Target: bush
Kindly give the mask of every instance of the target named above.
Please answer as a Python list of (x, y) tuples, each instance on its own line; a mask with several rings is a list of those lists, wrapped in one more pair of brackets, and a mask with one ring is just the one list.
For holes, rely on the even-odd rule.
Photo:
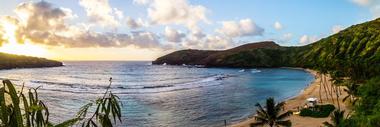
[(331, 112), (335, 109), (335, 106), (330, 104), (326, 104), (328, 105), (317, 105), (314, 107), (302, 109), (300, 113), (300, 116), (307, 116), (317, 118), (324, 118), (329, 116)]

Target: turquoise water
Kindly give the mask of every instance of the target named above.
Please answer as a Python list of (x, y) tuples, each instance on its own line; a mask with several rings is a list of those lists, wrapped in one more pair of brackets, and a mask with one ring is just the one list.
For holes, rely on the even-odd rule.
[(267, 97), (273, 97), (277, 100), (284, 100), (296, 95), (315, 79), (312, 75), (302, 70), (278, 68), (274, 69), (239, 69), (217, 68), (194, 68), (182, 66), (174, 66), (152, 65), (148, 62), (65, 62), (65, 66), (61, 67), (47, 68), (23, 69), (0, 70), (0, 78), (7, 78), (18, 84), (25, 82), (26, 87), (33, 87), (42, 86), (39, 90), (41, 98), (46, 102), (50, 109), (52, 120), (58, 122), (74, 116), (81, 106), (100, 96), (104, 92), (107, 85), (109, 77), (113, 78), (111, 90), (119, 96), (124, 106), (122, 110), (123, 119), (123, 123), (117, 123), (118, 126), (172, 126), (192, 126), (196, 127), (205, 126), (224, 126), (224, 119), (230, 124), (246, 118), (254, 113), (255, 109), (254, 105), (259, 102), (263, 102)]

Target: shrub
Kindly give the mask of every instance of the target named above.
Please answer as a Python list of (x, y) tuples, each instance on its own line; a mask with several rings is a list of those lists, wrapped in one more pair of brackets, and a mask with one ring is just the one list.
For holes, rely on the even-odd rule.
[(314, 107), (306, 108), (301, 110), (300, 115), (301, 116), (306, 116), (318, 118), (324, 118), (329, 116), (331, 112), (335, 109), (335, 106), (330, 104), (326, 104), (328, 105), (317, 105)]

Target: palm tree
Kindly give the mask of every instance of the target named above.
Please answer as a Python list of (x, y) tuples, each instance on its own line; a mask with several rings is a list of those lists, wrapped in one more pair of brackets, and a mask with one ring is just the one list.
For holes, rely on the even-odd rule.
[(339, 110), (335, 110), (331, 116), (330, 116), (332, 123), (330, 123), (326, 121), (323, 124), (328, 127), (338, 127), (342, 126), (345, 119), (344, 116), (344, 112), (345, 112), (344, 110), (342, 111), (338, 109)]
[(251, 123), (251, 127), (253, 127), (265, 125), (269, 125), (270, 127), (277, 126), (291, 126), (291, 122), (290, 120), (286, 120), (284, 119), (288, 117), (293, 113), (290, 111), (288, 111), (282, 114), (279, 113), (283, 110), (285, 103), (286, 102), (281, 102), (277, 104), (275, 103), (274, 99), (270, 97), (266, 101), (266, 105), (264, 109), (258, 102), (255, 106), (257, 107), (256, 113), (257, 111), (257, 115), (255, 117), (256, 121), (255, 123)]
[(357, 95), (359, 85), (352, 83), (350, 83), (344, 90), (347, 94), (348, 95), (343, 98), (343, 102), (345, 102), (348, 98), (350, 101), (350, 103), (355, 104), (357, 100), (355, 96)]

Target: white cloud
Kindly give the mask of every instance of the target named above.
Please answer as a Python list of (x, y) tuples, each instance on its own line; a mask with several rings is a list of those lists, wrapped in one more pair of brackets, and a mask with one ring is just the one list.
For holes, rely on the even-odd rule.
[[(160, 48), (159, 37), (154, 33), (146, 31), (141, 31), (129, 33), (119, 33), (111, 32), (105, 33), (92, 31), (88, 29), (88, 26), (80, 24), (78, 25), (69, 24), (67, 20), (74, 16), (69, 9), (66, 9), (55, 7), (50, 3), (43, 1), (38, 2), (28, 2), (20, 4), (16, 7), (16, 17), (8, 16), (4, 16), (0, 18), (0, 34), (15, 34), (17, 41), (22, 42), (28, 40), (35, 43), (52, 46), (60, 46), (72, 48), (101, 47), (120, 47), (135, 46), (139, 48)], [(3, 26), (5, 25), (15, 27), (11, 30), (4, 31)], [(4, 37), (1, 35), (0, 42), (3, 42)]]
[(148, 3), (152, 1), (150, 0), (133, 0), (133, 3), (141, 5), (149, 4)]
[(108, 0), (80, 0), (79, 4), (84, 8), (86, 12), (90, 22), (98, 24), (102, 26), (107, 26), (116, 27), (121, 24), (120, 23), (117, 19), (118, 17), (119, 19), (123, 17), (123, 15), (122, 11), (119, 10), (110, 6)]
[(360, 6), (366, 7), (369, 8), (369, 9), (373, 16), (373, 18), (377, 18), (380, 17), (380, 0), (350, 0), (354, 3)]
[(344, 29), (344, 27), (340, 25), (336, 25), (332, 27), (332, 33), (335, 34), (339, 32)]
[(186, 0), (134, 0), (134, 3), (148, 5), (148, 16), (152, 23), (155, 24), (167, 25), (172, 24), (184, 25), (189, 29), (193, 31), (199, 30), (198, 23), (201, 22), (209, 23), (209, 22), (206, 16), (207, 9), (203, 6), (199, 5), (192, 5)]
[(227, 37), (219, 36), (207, 36), (205, 42), (203, 43), (207, 44), (206, 47), (206, 48), (211, 49), (225, 49), (231, 47), (233, 43), (232, 39)]
[(351, 1), (359, 5), (364, 6), (368, 6), (372, 1), (373, 0), (353, 0)]
[[(58, 30), (65, 29), (66, 23), (65, 25), (65, 20), (68, 19), (75, 17), (70, 9), (62, 8), (54, 8), (51, 4), (47, 2), (41, 1), (42, 2), (34, 3), (22, 3), (17, 6), (15, 10), (16, 14), (18, 15), (20, 19), (20, 23), (26, 26), (26, 29), (31, 30)], [(14, 19), (12, 20), (16, 20), (18, 19)]]
[(147, 26), (147, 23), (143, 23), (145, 22), (140, 18), (136, 19), (138, 20), (133, 19), (130, 17), (126, 17), (126, 23), (128, 27), (132, 29), (136, 29), (138, 28)]
[(236, 37), (249, 36), (253, 36), (262, 35), (264, 31), (264, 29), (258, 26), (250, 19), (243, 19), (237, 22), (235, 21), (223, 21), (222, 24), (222, 28), (218, 29), (216, 29), (216, 32), (231, 37)]
[(298, 41), (302, 44), (310, 43), (309, 42), (309, 37), (307, 35), (303, 35), (300, 39), (300, 41)]
[(113, 8), (114, 13), (119, 20), (122, 20), (124, 17), (124, 15), (122, 11), (116, 8)]
[(300, 44), (308, 44), (318, 41), (320, 38), (316, 36), (312, 36), (305, 35), (301, 36), (301, 37), (299, 41)]
[(289, 41), (293, 38), (293, 34), (291, 33), (287, 33), (283, 35), (282, 38), (284, 41)]
[(169, 27), (165, 27), (164, 35), (167, 41), (172, 42), (181, 42), (183, 37), (185, 37), (185, 34), (182, 33), (174, 29)]
[(277, 21), (274, 23), (274, 27), (276, 30), (280, 30), (284, 28), (283, 27), (281, 23)]

